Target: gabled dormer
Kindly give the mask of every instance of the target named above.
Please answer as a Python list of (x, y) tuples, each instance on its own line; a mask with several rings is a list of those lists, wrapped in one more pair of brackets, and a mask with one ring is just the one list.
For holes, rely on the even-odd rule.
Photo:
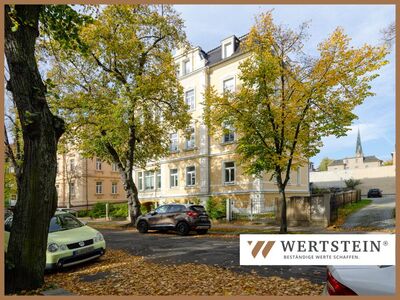
[(229, 57), (233, 54), (234, 54), (239, 44), (239, 42), (238, 38), (234, 35), (233, 35), (221, 41), (221, 58), (224, 59)]

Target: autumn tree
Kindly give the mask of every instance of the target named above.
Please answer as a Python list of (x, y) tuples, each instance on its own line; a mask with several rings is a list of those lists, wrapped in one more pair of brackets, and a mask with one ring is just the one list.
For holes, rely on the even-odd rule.
[(249, 55), (239, 66), (241, 86), (236, 93), (226, 92), (221, 95), (212, 86), (205, 91), (206, 110), (205, 121), (210, 127), (211, 133), (216, 134), (221, 131), (221, 123), (236, 129), (238, 137), (236, 152), (246, 173), (261, 176), (271, 173), (276, 180), (280, 196), (280, 233), (287, 233), (286, 201), (286, 188), (290, 179), (291, 171), (308, 164), (308, 159), (317, 154), (322, 144), (321, 137), (332, 135), (339, 137), (345, 135), (356, 116), (352, 111), (356, 106), (361, 104), (366, 97), (371, 96), (370, 83), (377, 76), (376, 71), (387, 62), (383, 59), (387, 53), (386, 48), (367, 45), (357, 48), (350, 46), (350, 38), (339, 27), (318, 46), (319, 57), (309, 57), (303, 52), (307, 26), (303, 24), (297, 32), (282, 25), (274, 25), (271, 13), (264, 13), (259, 16), (244, 43), (244, 49)]
[(145, 168), (147, 162), (167, 155), (169, 150), (169, 133), (187, 127), (190, 119), (183, 97), (183, 91), (176, 77), (176, 69), (171, 50), (184, 45), (186, 40), (181, 19), (170, 5), (111, 5), (104, 8), (92, 24), (82, 29), (80, 36), (86, 47), (86, 51), (79, 54), (73, 52), (54, 50), (59, 48), (57, 44), (48, 45), (49, 54), (54, 56), (49, 78), (53, 78), (53, 106), (67, 119), (70, 142), (77, 146), (83, 155), (90, 157), (96, 156), (103, 160), (117, 165), (126, 191), (132, 224), (140, 214), (140, 205), (137, 188), (133, 176), (134, 167)]
[(382, 38), (383, 42), (390, 46), (395, 42), (396, 34), (396, 29), (395, 22), (393, 22), (388, 25), (388, 26), (381, 30)]
[(326, 157), (322, 159), (320, 163), (318, 168), (320, 172), (321, 171), (326, 171), (328, 170), (328, 166), (334, 161), (332, 160), (327, 157)]
[(5, 56), (8, 69), (8, 77), (6, 81), (6, 88), (11, 94), (17, 110), (17, 116), (21, 126), (23, 144), (21, 165), (18, 171), (17, 189), (18, 199), (15, 209), (6, 258), (6, 292), (10, 293), (38, 288), (43, 284), (49, 222), (54, 213), (57, 203), (57, 195), (55, 186), (56, 170), (56, 153), (58, 141), (64, 131), (64, 122), (50, 111), (47, 101), (47, 90), (39, 71), (35, 53), (37, 39), (44, 28), (63, 45), (70, 44), (77, 32), (76, 28), (80, 21), (79, 14), (66, 5), (55, 6), (27, 5), (5, 5)]

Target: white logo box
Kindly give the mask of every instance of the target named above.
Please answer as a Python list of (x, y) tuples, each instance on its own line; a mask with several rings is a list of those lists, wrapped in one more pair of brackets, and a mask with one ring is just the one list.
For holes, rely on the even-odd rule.
[(242, 234), (240, 237), (240, 265), (395, 265), (395, 251), (396, 247), (394, 234), (292, 234)]

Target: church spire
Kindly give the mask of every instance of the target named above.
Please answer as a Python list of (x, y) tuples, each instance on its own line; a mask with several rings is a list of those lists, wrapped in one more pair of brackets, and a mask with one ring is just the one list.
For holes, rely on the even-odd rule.
[(358, 133), (356, 147), (356, 157), (363, 157), (363, 152), (361, 142), (360, 134), (360, 130), (358, 128)]

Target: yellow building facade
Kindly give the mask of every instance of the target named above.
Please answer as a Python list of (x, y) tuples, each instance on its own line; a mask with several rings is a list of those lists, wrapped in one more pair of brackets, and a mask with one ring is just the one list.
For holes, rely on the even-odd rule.
[[(270, 210), (274, 206), (275, 200), (279, 196), (277, 186), (269, 173), (260, 178), (244, 175), (241, 167), (234, 152), (236, 145), (237, 136), (233, 131), (221, 136), (210, 136), (203, 120), (204, 104), (204, 92), (206, 87), (213, 86), (221, 93), (226, 89), (234, 90), (240, 88), (239, 65), (248, 55), (240, 50), (244, 37), (239, 38), (232, 36), (223, 40), (219, 46), (207, 52), (198, 47), (193, 48), (189, 51), (176, 53), (175, 59), (179, 80), (184, 89), (185, 102), (189, 105), (192, 122), (188, 132), (171, 132), (170, 155), (155, 163), (149, 163), (146, 169), (136, 169), (134, 176), (139, 192), (139, 197), (142, 202), (154, 202), (159, 205), (166, 203), (177, 202), (186, 203), (198, 200), (203, 203), (211, 196), (227, 199), (232, 199), (237, 207), (247, 208), (251, 207), (255, 212)], [(309, 168), (305, 166), (292, 172), (290, 182), (287, 188), (287, 195), (309, 195)]]
[(57, 154), (57, 169), (56, 186), (58, 194), (58, 207), (65, 208), (73, 208), (79, 210), (89, 208), (99, 202), (119, 203), (126, 202), (126, 194), (116, 165), (111, 165), (96, 158), (87, 158), (83, 157), (76, 151), (70, 151), (68, 154)]

